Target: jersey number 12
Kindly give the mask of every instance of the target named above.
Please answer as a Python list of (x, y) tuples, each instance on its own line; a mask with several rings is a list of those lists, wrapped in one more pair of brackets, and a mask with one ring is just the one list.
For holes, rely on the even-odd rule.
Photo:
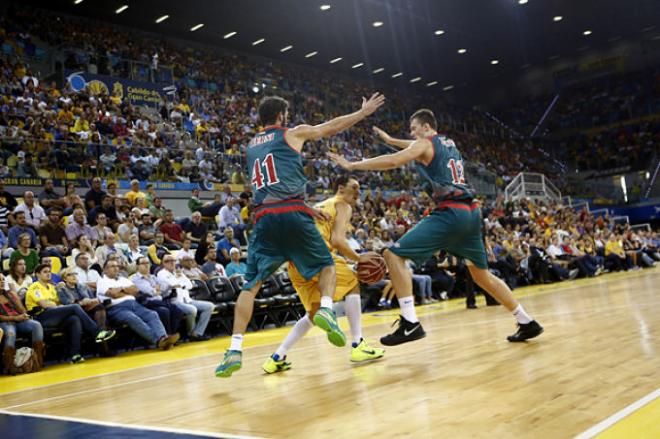
[(464, 171), (463, 164), (462, 160), (456, 160), (451, 158), (446, 166), (450, 168), (452, 174), (453, 184), (465, 184)]
[[(269, 153), (264, 159), (262, 164), (259, 159), (254, 160), (253, 175), (251, 182), (257, 190), (261, 189), (265, 186), (270, 186), (280, 182), (277, 175), (274, 163), (274, 158), (272, 153)], [(267, 180), (268, 181), (264, 182), (264, 176), (261, 171), (262, 166), (264, 166)]]

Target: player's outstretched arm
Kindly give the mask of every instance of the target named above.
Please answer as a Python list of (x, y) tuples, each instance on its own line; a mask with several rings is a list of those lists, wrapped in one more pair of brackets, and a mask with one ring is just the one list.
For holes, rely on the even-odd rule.
[(404, 149), (410, 146), (415, 140), (397, 139), (392, 137), (385, 131), (378, 127), (374, 126), (373, 129), (374, 133), (383, 141), (387, 144), (396, 147), (400, 149)]
[(388, 154), (355, 162), (351, 162), (342, 156), (332, 153), (327, 154), (331, 160), (343, 168), (352, 171), (387, 170), (394, 169), (419, 158), (433, 145), (427, 139), (420, 139), (414, 141), (409, 147), (393, 154)]
[(307, 140), (316, 140), (334, 135), (351, 127), (375, 112), (385, 101), (385, 97), (378, 93), (374, 93), (369, 99), (363, 98), (361, 109), (353, 113), (338, 117), (331, 120), (315, 126), (307, 125), (300, 125), (287, 131), (285, 136), (288, 143), (297, 150), (301, 150), (303, 143)]

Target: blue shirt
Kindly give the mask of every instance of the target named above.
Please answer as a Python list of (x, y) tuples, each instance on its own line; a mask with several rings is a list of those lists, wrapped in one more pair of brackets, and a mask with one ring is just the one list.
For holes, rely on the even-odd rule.
[(245, 263), (241, 262), (237, 263), (233, 262), (230, 262), (225, 268), (227, 277), (230, 277), (236, 274), (238, 274), (245, 275), (247, 270), (247, 266)]
[(14, 249), (18, 248), (18, 238), (21, 234), (26, 233), (31, 236), (31, 243), (32, 247), (36, 248), (38, 244), (37, 237), (35, 232), (32, 228), (27, 226), (23, 227), (16, 225), (9, 229), (8, 235), (9, 241), (9, 247), (14, 248)]
[(228, 255), (229, 255), (230, 250), (235, 247), (240, 249), (240, 243), (235, 239), (231, 242), (225, 237), (219, 241), (216, 247), (217, 255), (217, 256), (223, 258), (224, 260), (224, 255), (221, 250), (226, 250)]

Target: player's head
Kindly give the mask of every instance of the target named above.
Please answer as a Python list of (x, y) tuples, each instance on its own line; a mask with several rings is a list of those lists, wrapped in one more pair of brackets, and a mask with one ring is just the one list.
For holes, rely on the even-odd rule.
[(356, 203), (360, 195), (360, 187), (359, 183), (356, 178), (348, 174), (342, 174), (334, 179), (333, 186), (337, 194), (339, 195), (348, 202), (353, 205)]
[(260, 122), (264, 125), (272, 125), (279, 124), (286, 125), (288, 121), (288, 102), (283, 98), (276, 96), (267, 96), (262, 99), (259, 105), (259, 109), (258, 110)]
[(412, 136), (417, 139), (428, 136), (431, 131), (437, 131), (437, 122), (432, 111), (428, 109), (419, 109), (410, 117), (410, 131)]

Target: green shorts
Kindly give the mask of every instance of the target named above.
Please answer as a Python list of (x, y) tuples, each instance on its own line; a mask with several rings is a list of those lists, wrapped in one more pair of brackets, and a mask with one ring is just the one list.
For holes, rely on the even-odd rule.
[(255, 217), (256, 223), (250, 236), (248, 250), (246, 278), (246, 284), (242, 287), (249, 290), (258, 282), (266, 279), (284, 263), (289, 261), (293, 262), (301, 275), (307, 280), (311, 279), (325, 267), (334, 265), (334, 261), (309, 212), (309, 208), (301, 202), (285, 202), (287, 203), (270, 204), (263, 208), (257, 208)]
[(476, 266), (484, 269), (488, 267), (487, 258), (482, 235), (482, 221), (480, 209), (474, 204), (468, 204), (457, 202), (451, 202), (451, 207), (445, 207), (440, 210), (436, 210), (422, 220), (389, 248), (393, 253), (403, 258), (411, 260), (420, 266), (438, 251), (444, 250), (458, 257), (462, 257), (470, 261)]

